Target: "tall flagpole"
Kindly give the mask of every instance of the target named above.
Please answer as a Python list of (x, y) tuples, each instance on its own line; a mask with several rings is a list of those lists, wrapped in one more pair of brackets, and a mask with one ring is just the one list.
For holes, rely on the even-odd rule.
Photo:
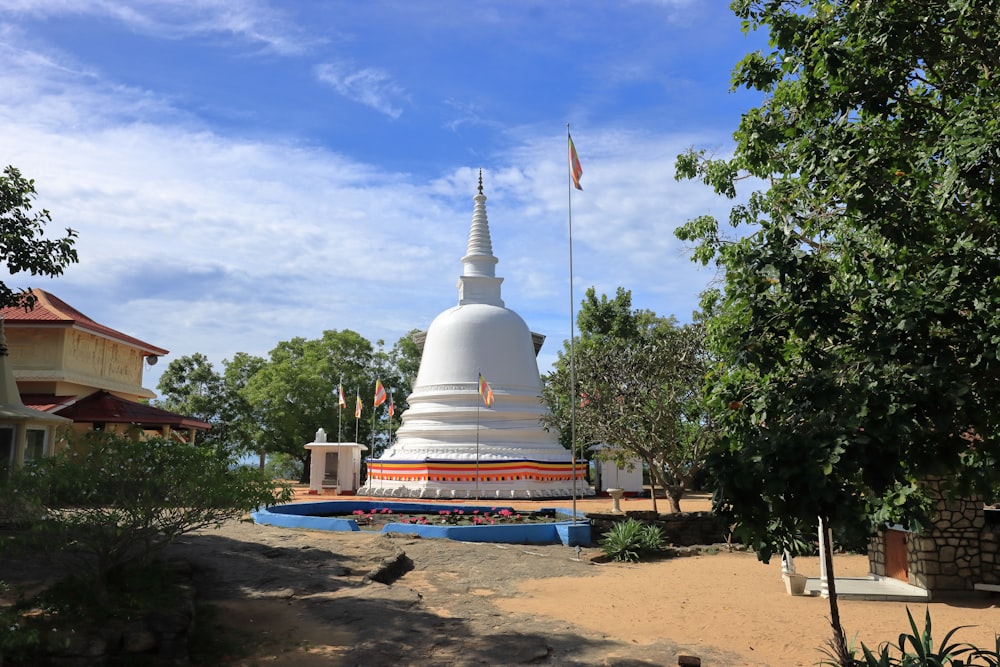
[(480, 472), (479, 468), (480, 460), (480, 403), (483, 397), (480, 395), (481, 389), (481, 379), (482, 375), (480, 371), (477, 375), (476, 392), (476, 443), (476, 452), (475, 471), (476, 477), (475, 494), (476, 500), (479, 500), (479, 486)]
[(360, 400), (360, 390), (358, 387), (356, 394), (356, 428), (355, 443), (358, 443), (359, 435), (359, 426), (360, 416), (358, 408)]
[(374, 399), (373, 402), (372, 418), (371, 441), (371, 450), (373, 454), (375, 449), (376, 431), (376, 414), (378, 406), (374, 404)]
[(345, 403), (346, 403), (343, 396), (342, 376), (338, 385), (338, 444), (341, 444), (342, 432), (342, 414)]
[(572, 508), (574, 525), (577, 520), (577, 471), (575, 424), (576, 403), (575, 358), (575, 305), (573, 283), (572, 221), (572, 206), (573, 172), (573, 157), (572, 142), (569, 123), (567, 123), (568, 177), (567, 183), (569, 246), (569, 291), (571, 331), (570, 342), (570, 401), (571, 423), (571, 453), (573, 481), (572, 486)]

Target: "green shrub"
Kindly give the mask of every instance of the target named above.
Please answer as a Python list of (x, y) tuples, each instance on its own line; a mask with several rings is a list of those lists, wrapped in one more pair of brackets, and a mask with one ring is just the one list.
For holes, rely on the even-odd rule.
[(632, 518), (623, 521), (615, 523), (609, 531), (603, 534), (600, 545), (604, 554), (618, 562), (638, 562), (642, 556), (662, 551), (664, 539), (660, 526), (646, 525)]
[[(856, 657), (857, 649), (848, 648), (849, 667), (1000, 667), (1000, 636), (996, 640), (995, 649), (982, 649), (968, 643), (950, 643), (953, 636), (960, 630), (969, 626), (960, 626), (949, 631), (939, 645), (935, 648), (932, 636), (932, 626), (929, 608), (926, 612), (923, 632), (918, 629), (912, 615), (907, 607), (907, 614), (912, 634), (900, 633), (897, 645), (885, 641), (874, 651), (861, 643), (861, 657)], [(823, 651), (831, 660), (820, 663), (831, 667), (845, 667), (831, 650)]]
[(644, 525), (640, 533), (640, 544), (642, 553), (655, 553), (662, 551), (665, 540), (661, 526), (649, 525)]
[(204, 527), (215, 526), (259, 507), (291, 500), (291, 489), (266, 478), (260, 471), (232, 465), (232, 459), (215, 450), (158, 437), (139, 439), (125, 433), (89, 432), (79, 435), (69, 448), (51, 457), (45, 457), (13, 472), (7, 482), (0, 485), (0, 507), (6, 508), (9, 522), (24, 528), (0, 544), (0, 549), (19, 549), (64, 565), (80, 580), (90, 581), (98, 596), (107, 591), (109, 579), (122, 576), (127, 568), (148, 566), (156, 554), (182, 534)]

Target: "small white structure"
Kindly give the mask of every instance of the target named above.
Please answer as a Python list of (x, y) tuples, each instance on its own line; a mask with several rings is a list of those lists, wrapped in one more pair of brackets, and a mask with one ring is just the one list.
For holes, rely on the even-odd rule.
[(324, 428), (319, 428), (316, 433), (314, 442), (305, 445), (311, 452), (310, 479), (309, 494), (354, 495), (360, 486), (360, 473), (362, 454), (368, 448), (358, 443), (328, 443)]
[[(599, 492), (607, 492), (611, 489), (620, 489), (626, 494), (631, 495), (642, 494), (644, 490), (643, 481), (643, 463), (638, 459), (634, 459), (625, 467), (620, 467), (613, 461), (595, 458), (593, 463), (595, 468), (595, 486)], [(610, 446), (603, 444), (597, 444), (589, 447), (591, 451), (599, 452)]]

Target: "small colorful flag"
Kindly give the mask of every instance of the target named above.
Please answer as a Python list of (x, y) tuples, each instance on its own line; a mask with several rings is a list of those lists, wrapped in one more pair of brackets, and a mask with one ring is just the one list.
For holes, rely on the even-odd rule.
[(479, 393), (482, 397), (486, 407), (491, 407), (494, 401), (493, 391), (481, 373), (479, 375)]
[(338, 385), (338, 403), (340, 408), (342, 409), (347, 407), (346, 399), (345, 399), (342, 385)]
[(384, 388), (382, 384), (379, 379), (377, 379), (375, 388), (374, 399), (374, 406), (376, 408), (386, 401), (387, 396)]
[(583, 189), (580, 183), (580, 179), (583, 173), (582, 167), (573, 141), (568, 132), (569, 164), (573, 183), (576, 189), (581, 190)]
[(389, 401), (388, 412), (389, 417), (392, 418), (394, 415), (394, 402), (390, 393), (388, 400)]
[(361, 417), (363, 405), (360, 396), (360, 392), (359, 389), (356, 398), (356, 404), (355, 415), (356, 419)]

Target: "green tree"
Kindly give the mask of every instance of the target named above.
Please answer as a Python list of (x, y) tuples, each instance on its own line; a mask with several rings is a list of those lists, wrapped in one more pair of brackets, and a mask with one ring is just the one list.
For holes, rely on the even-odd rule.
[[(661, 318), (649, 311), (631, 310), (631, 293), (620, 287), (614, 299), (597, 298), (594, 288), (588, 289), (579, 314), (580, 341), (575, 347), (576, 404), (574, 408), (577, 442), (605, 444), (601, 456), (622, 465), (638, 459), (645, 464), (655, 485), (666, 490), (671, 510), (680, 512), (680, 499), (701, 470), (711, 434), (704, 412), (701, 389), (706, 366), (702, 327), (696, 324), (681, 326), (672, 318)], [(561, 355), (554, 372), (546, 379), (546, 397), (555, 408), (553, 421), (565, 428), (570, 406), (570, 374), (568, 352)]]
[(398, 340), (390, 351), (388, 359), (399, 379), (399, 390), (404, 398), (412, 393), (422, 358), (422, 352), (413, 337), (420, 331), (413, 329)]
[(157, 387), (163, 397), (158, 403), (162, 408), (209, 422), (213, 428), (199, 436), (198, 442), (205, 446), (215, 447), (236, 456), (260, 451), (260, 430), (257, 424), (257, 418), (243, 392), (249, 380), (265, 363), (264, 359), (241, 352), (234, 355), (233, 360), (223, 360), (223, 374), (218, 373), (206, 356), (200, 353), (182, 357), (171, 362), (161, 377)]
[[(996, 52), (1000, 29), (995, 3), (984, 0), (739, 0), (731, 5), (748, 30), (769, 29), (772, 51), (748, 55), (734, 70), (733, 85), (763, 92), (764, 103), (742, 115), (732, 159), (711, 159), (696, 150), (678, 158), (678, 177), (700, 179), (732, 198), (739, 178), (752, 177), (767, 185), (732, 210), (729, 221), (736, 233), (725, 234), (711, 216), (693, 220), (677, 232), (680, 238), (697, 242), (695, 259), (717, 262), (725, 271), (724, 289), (710, 305), (709, 340), (721, 363), (713, 371), (710, 395), (724, 435), (710, 462), (719, 485), (715, 506), (737, 521), (737, 533), (765, 560), (796, 534), (820, 524), (846, 533), (869, 532), (889, 522), (919, 528), (926, 506), (921, 485), (932, 476), (954, 493), (990, 492), (995, 484), (1000, 450), (996, 405), (1000, 395), (997, 343), (1000, 339), (1000, 190), (1000, 126)], [(844, 665), (848, 664), (834, 588), (831, 600), (834, 646)]]
[[(270, 353), (265, 363), (250, 376), (242, 393), (258, 421), (260, 446), (266, 452), (285, 452), (303, 464), (302, 482), (309, 481), (309, 452), (303, 446), (313, 440), (317, 428), (323, 427), (333, 442), (339, 425), (341, 441), (348, 442), (370, 442), (372, 430), (372, 400), (377, 373), (375, 352), (370, 342), (354, 331), (324, 331), (321, 339), (307, 340), (301, 337), (279, 343)], [(348, 397), (346, 410), (339, 411), (337, 386), (342, 384)], [(361, 420), (354, 420), (355, 391), (361, 396), (364, 409)]]
[[(26, 271), (32, 275), (57, 276), (62, 274), (65, 267), (78, 261), (77, 253), (74, 247), (77, 233), (70, 228), (66, 228), (66, 236), (56, 239), (43, 238), (44, 226), (52, 220), (48, 210), (32, 212), (33, 201), (36, 196), (34, 181), (24, 178), (18, 169), (8, 165), (0, 176), (0, 254), (11, 276)], [(27, 290), (17, 290), (0, 281), (0, 307), (20, 306), (30, 310), (34, 305), (35, 300)]]
[(205, 355), (198, 353), (188, 356), (184, 356), (171, 361), (160, 378), (157, 387), (162, 397), (157, 403), (160, 408), (208, 422), (212, 424), (212, 428), (197, 439), (204, 445), (216, 445), (220, 439), (220, 419), (221, 405), (224, 400), (223, 381), (222, 376), (217, 373)]
[(243, 453), (255, 452), (259, 454), (259, 468), (264, 469), (266, 461), (266, 449), (263, 443), (261, 423), (247, 395), (247, 387), (251, 379), (266, 363), (265, 358), (238, 351), (231, 360), (223, 360), (222, 389), (225, 399), (222, 403), (219, 414), (219, 437), (231, 451)]

